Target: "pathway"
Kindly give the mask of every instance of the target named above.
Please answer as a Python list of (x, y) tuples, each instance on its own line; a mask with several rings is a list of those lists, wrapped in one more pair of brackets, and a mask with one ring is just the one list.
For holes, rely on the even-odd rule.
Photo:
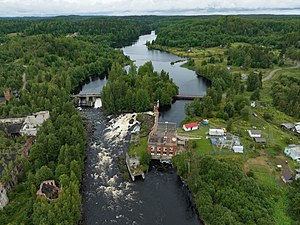
[(22, 89), (23, 91), (26, 87), (27, 81), (26, 77), (26, 73), (24, 72), (22, 76), (22, 82), (23, 84)]
[(279, 68), (271, 71), (266, 77), (262, 79), (262, 82), (264, 82), (272, 78), (272, 76), (276, 73), (281, 70), (289, 69), (293, 69), (300, 68), (300, 62), (298, 61), (296, 65), (291, 67), (283, 68)]

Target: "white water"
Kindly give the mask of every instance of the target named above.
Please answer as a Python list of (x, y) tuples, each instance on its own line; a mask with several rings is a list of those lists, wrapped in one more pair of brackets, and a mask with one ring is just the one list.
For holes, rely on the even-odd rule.
[(95, 102), (95, 104), (94, 108), (97, 108), (95, 109), (100, 108), (102, 107), (102, 103), (101, 98), (97, 98)]

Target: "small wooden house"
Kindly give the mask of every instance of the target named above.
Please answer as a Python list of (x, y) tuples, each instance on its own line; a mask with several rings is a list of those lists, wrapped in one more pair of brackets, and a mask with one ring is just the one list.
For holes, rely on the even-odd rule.
[(191, 123), (189, 124), (185, 124), (183, 125), (183, 129), (186, 131), (190, 131), (199, 129), (199, 124), (197, 123)]

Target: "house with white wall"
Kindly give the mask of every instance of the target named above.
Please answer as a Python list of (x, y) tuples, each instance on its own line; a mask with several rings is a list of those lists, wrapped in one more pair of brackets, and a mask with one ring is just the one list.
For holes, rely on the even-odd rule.
[(197, 123), (191, 123), (189, 124), (185, 124), (183, 125), (183, 129), (186, 131), (190, 131), (199, 129), (199, 124)]
[(300, 162), (300, 145), (289, 145), (285, 148), (284, 152), (287, 156), (291, 157), (294, 160), (298, 160), (296, 161)]
[(2, 184), (1, 182), (0, 185), (0, 208), (1, 210), (7, 205), (9, 201), (7, 195), (6, 190)]
[(41, 126), (43, 122), (50, 118), (50, 114), (49, 111), (42, 111), (40, 112), (34, 113), (33, 115), (29, 116), (26, 117), (22, 128), (20, 132), (22, 135), (35, 136), (36, 136), (37, 132), (37, 129)]

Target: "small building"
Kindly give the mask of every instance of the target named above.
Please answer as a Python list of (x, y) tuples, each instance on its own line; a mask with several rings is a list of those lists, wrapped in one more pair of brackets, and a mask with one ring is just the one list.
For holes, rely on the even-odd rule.
[(288, 183), (294, 182), (293, 181), (293, 177), (291, 173), (287, 170), (285, 170), (281, 175), (281, 180), (282, 178), (283, 182), (287, 184)]
[(22, 128), (20, 132), (22, 135), (35, 136), (36, 136), (37, 132), (37, 129), (41, 126), (43, 122), (50, 118), (50, 114), (49, 111), (43, 111), (35, 113), (31, 116), (27, 116), (24, 123)]
[(295, 123), (294, 131), (299, 134), (300, 134), (300, 123)]
[(191, 123), (189, 124), (185, 124), (183, 125), (183, 129), (186, 131), (190, 131), (199, 129), (199, 124), (197, 123)]
[(293, 123), (284, 123), (280, 124), (281, 128), (289, 131), (293, 131), (293, 130), (295, 127)]
[(254, 141), (257, 143), (266, 143), (266, 139), (264, 138), (258, 137), (260, 138), (254, 138)]
[(7, 196), (6, 190), (0, 181), (0, 208), (1, 210), (8, 204), (9, 200)]
[(244, 148), (243, 146), (233, 146), (232, 148), (235, 153), (244, 153), (244, 150), (243, 152)]
[(202, 120), (204, 121), (200, 122), (204, 125), (208, 125), (209, 124), (209, 120), (205, 119)]
[(46, 180), (48, 181), (43, 181), (40, 185), (40, 187), (38, 191), (37, 192), (37, 196), (45, 197), (48, 201), (55, 199), (57, 199), (59, 197), (60, 191), (61, 191), (59, 187), (57, 187), (54, 180)]
[(262, 136), (262, 132), (259, 130), (248, 130), (248, 132), (250, 136), (250, 137), (255, 138), (260, 138)]
[(284, 152), (287, 156), (291, 157), (294, 160), (298, 160), (296, 161), (300, 162), (300, 145), (289, 145), (285, 148)]
[(222, 129), (209, 129), (209, 135), (212, 136), (224, 136), (225, 135), (225, 131)]

